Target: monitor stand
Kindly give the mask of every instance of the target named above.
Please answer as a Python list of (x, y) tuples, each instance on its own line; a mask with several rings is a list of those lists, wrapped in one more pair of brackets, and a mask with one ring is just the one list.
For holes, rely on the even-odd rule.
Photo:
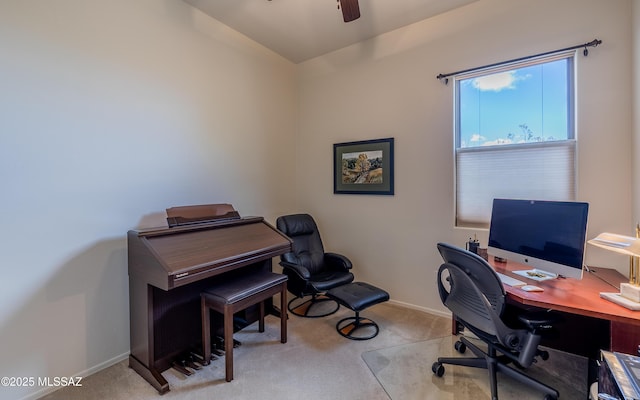
[(538, 281), (550, 280), (551, 279), (556, 279), (559, 275), (549, 272), (538, 269), (532, 269), (530, 270), (525, 270), (513, 271), (513, 273)]

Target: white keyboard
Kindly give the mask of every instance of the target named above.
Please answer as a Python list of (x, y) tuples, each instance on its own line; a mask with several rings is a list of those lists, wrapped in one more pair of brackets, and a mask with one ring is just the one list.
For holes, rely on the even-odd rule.
[(518, 286), (522, 286), (526, 285), (526, 283), (517, 279), (508, 276), (500, 273), (496, 272), (500, 279), (502, 283), (509, 286), (513, 286), (517, 287)]

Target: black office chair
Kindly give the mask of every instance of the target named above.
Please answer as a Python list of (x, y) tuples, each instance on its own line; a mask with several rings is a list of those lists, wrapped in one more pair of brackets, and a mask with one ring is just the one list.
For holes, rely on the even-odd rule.
[[(354, 277), (350, 270), (352, 265), (349, 259), (342, 255), (334, 253), (325, 253), (318, 229), (315, 222), (309, 214), (296, 214), (278, 217), (276, 223), (278, 229), (293, 240), (292, 251), (280, 256), (280, 264), (283, 268), (283, 273), (287, 275), (289, 279), (287, 288), (295, 297), (289, 301), (288, 306), (289, 311), (296, 315), (304, 317), (321, 317), (329, 315), (337, 311), (340, 305), (332, 299), (324, 296), (325, 292), (333, 288), (347, 284), (353, 281)], [(320, 306), (324, 304), (329, 306)]]
[[(440, 266), (438, 273), (438, 290), (443, 303), (453, 314), (457, 321), (470, 331), (488, 346), (486, 352), (462, 336), (455, 345), (455, 349), (463, 354), (468, 346), (477, 358), (449, 357), (440, 357), (432, 366), (432, 371), (439, 377), (445, 373), (443, 364), (457, 365), (488, 369), (492, 400), (498, 400), (496, 373), (500, 372), (545, 394), (545, 400), (555, 400), (560, 395), (556, 390), (527, 375), (523, 371), (535, 361), (537, 356), (547, 360), (549, 353), (537, 349), (541, 339), (541, 332), (549, 329), (553, 320), (547, 312), (518, 315), (519, 322), (522, 326), (518, 328), (510, 328), (503, 319), (506, 297), (503, 285), (493, 268), (481, 257), (464, 249), (439, 242), (437, 247), (445, 263)], [(518, 369), (512, 368), (508, 363), (515, 363)]]

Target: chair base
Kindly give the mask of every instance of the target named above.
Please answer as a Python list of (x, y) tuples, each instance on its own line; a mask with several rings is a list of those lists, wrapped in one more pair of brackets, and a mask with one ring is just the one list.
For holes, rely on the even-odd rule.
[[(327, 296), (334, 299), (340, 304), (350, 309), (355, 312), (355, 316), (345, 318), (337, 323), (336, 328), (341, 336), (354, 340), (366, 340), (377, 336), (379, 329), (377, 324), (373, 321), (369, 319), (361, 318), (359, 313), (369, 307), (389, 300), (389, 294), (385, 291), (372, 285), (362, 282), (354, 282), (331, 289), (326, 294)], [(373, 333), (366, 335), (356, 335), (353, 333), (359, 330), (364, 331), (368, 331), (365, 328), (373, 329)]]
[[(311, 318), (318, 318), (327, 316), (336, 313), (340, 306), (336, 301), (323, 295), (312, 295), (311, 298), (305, 300), (305, 297), (296, 297), (290, 300), (288, 303), (287, 309), (293, 314), (300, 317)], [(328, 310), (316, 311), (318, 308), (322, 309), (321, 305), (329, 302), (335, 303)]]
[[(368, 340), (378, 335), (379, 331), (378, 325), (373, 321), (369, 319), (360, 317), (358, 312), (355, 316), (344, 318), (339, 321), (336, 325), (336, 328), (339, 334), (349, 339), (356, 340)], [(368, 328), (373, 328), (373, 333), (364, 336), (354, 335), (355, 332), (365, 330)]]
[[(462, 336), (456, 345), (456, 349), (460, 352), (464, 352), (464, 346), (468, 347), (477, 357), (476, 358), (454, 357), (439, 357), (437, 361), (432, 366), (432, 372), (440, 378), (445, 372), (443, 364), (455, 365), (486, 369), (488, 370), (489, 374), (491, 393), (492, 400), (498, 400), (497, 387), (497, 372), (502, 373), (521, 383), (540, 391), (545, 394), (544, 400), (556, 400), (559, 396), (558, 391), (530, 376), (505, 364), (500, 362), (502, 358), (496, 355), (496, 351), (491, 349), (486, 353)], [(457, 344), (461, 342), (462, 346)]]

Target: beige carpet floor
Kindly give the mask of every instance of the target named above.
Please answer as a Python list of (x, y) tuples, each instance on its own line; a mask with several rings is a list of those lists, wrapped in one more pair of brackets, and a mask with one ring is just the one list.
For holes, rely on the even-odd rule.
[(342, 308), (335, 314), (325, 318), (311, 319), (289, 316), (288, 343), (279, 343), (279, 319), (273, 316), (266, 317), (266, 331), (260, 334), (256, 322), (234, 336), (244, 344), (234, 351), (234, 381), (227, 383), (224, 379), (224, 357), (216, 360), (190, 377), (186, 377), (172, 369), (163, 372), (172, 390), (162, 396), (123, 361), (85, 378), (82, 387), (68, 387), (42, 397), (47, 400), (112, 399), (118, 400), (221, 399), (298, 399), (313, 400), (342, 399), (364, 400), (451, 399), (487, 399), (488, 383), (480, 375), (474, 379), (473, 387), (485, 389), (473, 389), (475, 397), (467, 397), (470, 386), (459, 383), (466, 380), (467, 372), (448, 370), (445, 379), (435, 378), (431, 372), (433, 348), (428, 345), (432, 339), (445, 338), (436, 352), (447, 351), (443, 343), (451, 343), (451, 320), (385, 302), (365, 310), (361, 315), (375, 320), (380, 325), (380, 334), (371, 340), (355, 341), (344, 338), (335, 331), (335, 324), (340, 319), (353, 314), (350, 310)]

